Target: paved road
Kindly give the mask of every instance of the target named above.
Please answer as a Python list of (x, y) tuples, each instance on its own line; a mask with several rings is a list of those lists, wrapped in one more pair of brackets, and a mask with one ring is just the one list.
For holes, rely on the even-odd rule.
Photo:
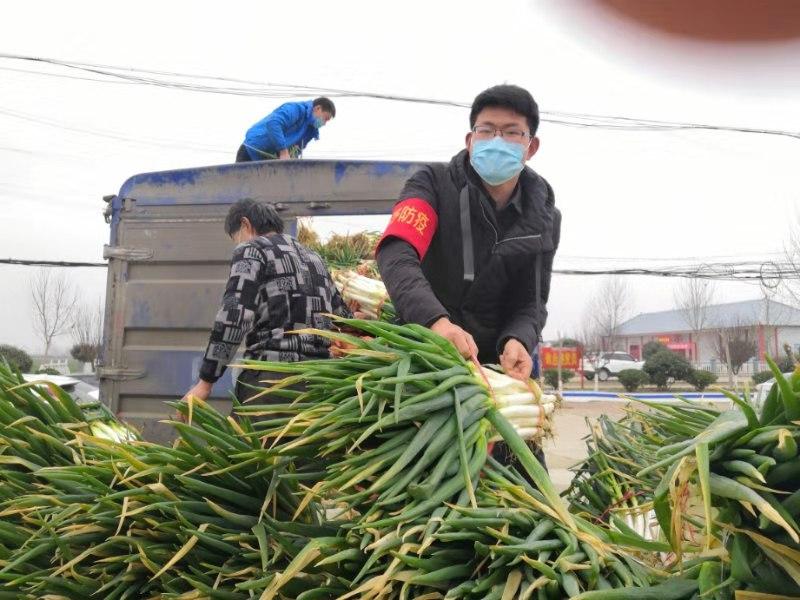
[(556, 411), (554, 419), (554, 438), (546, 441), (544, 448), (548, 468), (552, 479), (559, 492), (567, 488), (572, 478), (572, 473), (567, 469), (582, 459), (587, 455), (586, 445), (583, 438), (589, 434), (589, 429), (586, 421), (586, 417), (593, 419), (605, 414), (617, 419), (624, 415), (624, 404), (616, 402), (599, 402), (566, 402)]

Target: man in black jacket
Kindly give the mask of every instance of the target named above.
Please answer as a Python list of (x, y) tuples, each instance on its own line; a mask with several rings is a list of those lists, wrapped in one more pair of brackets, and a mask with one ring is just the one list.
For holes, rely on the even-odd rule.
[(545, 325), (553, 259), (559, 242), (561, 215), (555, 207), (551, 185), (525, 164), (539, 149), (539, 139), (535, 136), (539, 121), (538, 106), (528, 91), (514, 85), (498, 85), (478, 94), (471, 107), (469, 132), (466, 136), (466, 147), (446, 165), (436, 164), (422, 168), (407, 181), (377, 250), (379, 270), (401, 320), (425, 325), (452, 342), (465, 357), (476, 356), (483, 363), (499, 363), (508, 374), (523, 381), (532, 375), (532, 355)]
[(537, 152), (540, 140), (535, 136), (539, 121), (538, 107), (528, 91), (513, 85), (499, 85), (482, 92), (474, 101), (470, 115), (471, 130), (466, 137), (466, 147), (446, 165), (430, 165), (416, 172), (406, 183), (377, 251), (379, 270), (402, 320), (426, 325), (452, 342), (464, 356), (476, 355), (483, 362), (499, 362), (508, 374), (524, 381), (531, 373), (533, 352), (545, 323), (553, 260), (559, 241), (561, 215), (554, 205), (553, 191), (545, 179), (523, 164)]

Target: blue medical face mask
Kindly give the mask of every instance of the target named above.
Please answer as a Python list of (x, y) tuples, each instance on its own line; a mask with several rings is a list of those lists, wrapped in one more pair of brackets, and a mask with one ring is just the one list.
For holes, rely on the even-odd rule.
[(480, 177), (489, 185), (496, 186), (508, 181), (521, 172), (524, 166), (523, 160), (525, 147), (520, 144), (505, 141), (499, 135), (490, 140), (480, 140), (473, 143), (470, 155), (470, 162)]
[(323, 117), (319, 116), (314, 116), (314, 120), (316, 128), (318, 129), (324, 126), (325, 125), (325, 121)]

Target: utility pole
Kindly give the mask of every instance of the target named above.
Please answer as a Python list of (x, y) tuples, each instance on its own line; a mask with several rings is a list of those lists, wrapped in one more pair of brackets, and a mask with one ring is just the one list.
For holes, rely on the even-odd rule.
[(738, 377), (736, 383), (734, 383), (732, 365), (730, 353), (730, 341), (729, 330), (724, 328), (725, 351), (728, 374), (728, 380), (729, 386), (734, 388), (738, 392)]
[(557, 331), (558, 338), (557, 353), (557, 372), (558, 390), (560, 394), (563, 391), (562, 378), (562, 357), (563, 339), (560, 331)]

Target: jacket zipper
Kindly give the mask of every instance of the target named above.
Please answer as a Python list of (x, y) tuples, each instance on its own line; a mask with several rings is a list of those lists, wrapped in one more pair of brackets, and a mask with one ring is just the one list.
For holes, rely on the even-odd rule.
[(479, 198), (479, 205), (481, 209), (482, 215), (484, 219), (491, 228), (494, 233), (495, 237), (495, 247), (499, 242), (499, 235), (497, 230), (489, 219), (485, 213), (485, 209), (482, 202)]
[(537, 239), (542, 237), (542, 234), (532, 234), (532, 235), (512, 237), (503, 239), (495, 244), (498, 245), (507, 242), (516, 240), (533, 239)]
[(499, 240), (499, 235), (497, 230), (487, 216), (482, 202), (479, 203), (481, 209), (483, 218), (491, 228), (494, 233), (495, 237), (495, 246), (506, 242), (518, 240), (529, 239), (537, 239), (542, 237), (542, 234), (535, 234), (524, 236), (518, 236), (501, 240)]
[[(535, 299), (537, 311), (537, 316), (541, 309), (541, 272), (541, 253), (537, 253), (534, 269), (535, 289)], [(543, 234), (537, 234), (525, 236), (519, 236), (503, 240), (499, 240), (499, 235), (497, 230), (487, 216), (482, 202), (480, 202), (481, 211), (484, 219), (494, 232), (495, 236), (495, 247), (504, 242), (523, 239), (532, 239), (541, 238)], [(541, 332), (540, 331), (536, 346), (542, 341)]]

